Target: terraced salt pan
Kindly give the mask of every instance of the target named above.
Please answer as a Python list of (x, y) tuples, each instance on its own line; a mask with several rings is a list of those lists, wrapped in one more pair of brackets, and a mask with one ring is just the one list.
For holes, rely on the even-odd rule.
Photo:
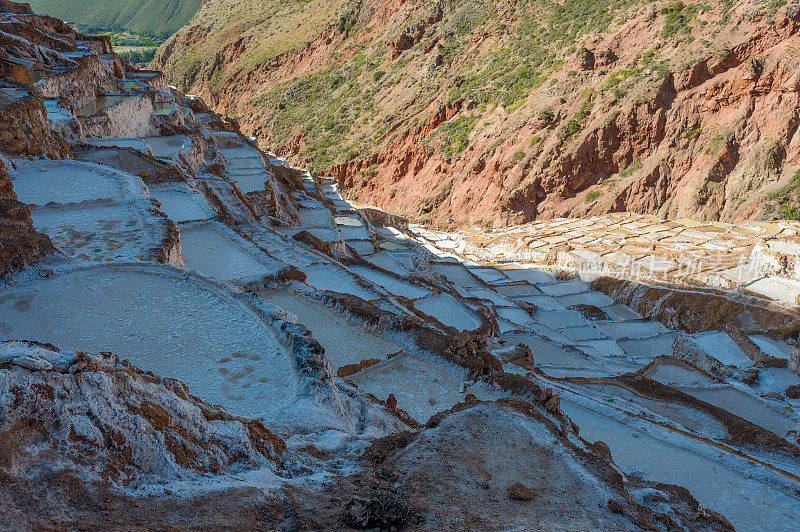
[(301, 296), (281, 291), (283, 292), (266, 292), (262, 294), (265, 300), (296, 315), (301, 323), (311, 331), (313, 337), (318, 340), (325, 350), (325, 355), (336, 369), (348, 364), (357, 364), (364, 359), (383, 359), (402, 351), (402, 347), (380, 336), (371, 334), (362, 326), (352, 325), (329, 309), (314, 303)]
[(385, 251), (372, 254), (364, 258), (373, 264), (384, 269), (395, 273), (402, 276), (407, 276), (409, 272), (414, 270), (412, 262), (414, 256), (410, 253)]
[(214, 222), (181, 225), (181, 240), (187, 268), (221, 280), (234, 280), (247, 281), (260, 279), (267, 275), (277, 273), (287, 265), (268, 256), (224, 225)]
[(244, 174), (232, 172), (229, 173), (229, 177), (236, 182), (240, 190), (245, 194), (259, 190), (265, 190), (270, 179), (270, 175), (264, 171), (265, 172), (249, 173)]
[(532, 317), (526, 312), (518, 307), (514, 306), (515, 307), (497, 307), (496, 310), (497, 314), (504, 319), (521, 326), (526, 324), (532, 320)]
[(340, 235), (336, 230), (322, 227), (274, 227), (273, 230), (280, 234), (290, 237), (302, 231), (307, 231), (318, 238), (324, 241), (332, 242), (340, 240)]
[(479, 287), (483, 284), (479, 280), (472, 276), (466, 268), (459, 264), (433, 264), (432, 267), (434, 270), (442, 275), (452, 284), (468, 288), (475, 287)]
[(400, 296), (405, 297), (412, 300), (430, 295), (430, 291), (421, 286), (415, 285), (397, 278), (385, 273), (363, 266), (354, 265), (349, 267), (350, 271), (382, 287), (391, 293)]
[(149, 187), (150, 195), (161, 204), (161, 210), (172, 220), (176, 222), (182, 222), (196, 220), (205, 220), (215, 217), (216, 213), (199, 192), (191, 189), (184, 183), (154, 186)]
[(419, 422), (425, 422), (433, 415), (463, 401), (467, 393), (472, 393), (482, 400), (491, 400), (496, 397), (483, 385), (471, 385), (461, 393), (460, 384), (468, 378), (467, 371), (462, 368), (438, 363), (434, 364), (406, 355), (400, 355), (382, 363), (368, 368), (348, 378), (362, 390), (372, 394), (381, 399), (385, 399), (391, 394), (395, 395), (398, 407), (406, 411)]
[(472, 288), (467, 291), (470, 296), (489, 301), (494, 305), (510, 307), (514, 306), (513, 302), (508, 298), (502, 296), (493, 290), (485, 288)]
[(772, 299), (776, 301), (793, 307), (797, 305), (798, 297), (800, 297), (800, 282), (774, 277), (768, 277), (758, 280), (746, 285), (745, 288), (755, 293)]
[(179, 135), (159, 137), (149, 137), (145, 139), (152, 153), (156, 157), (170, 159), (174, 158), (181, 151), (191, 148), (193, 143), (191, 138), (186, 135), (179, 134)]
[(647, 479), (680, 485), (689, 489), (702, 505), (722, 513), (738, 530), (796, 531), (797, 521), (796, 509), (800, 501), (784, 492), (729, 467), (718, 461), (711, 460), (695, 452), (671, 445), (643, 433), (634, 430), (610, 417), (600, 415), (562, 398), (561, 408), (581, 429), (581, 436), (589, 441), (601, 440), (609, 445), (615, 462), (626, 472), (639, 475)]
[(482, 324), (482, 320), (474, 313), (457, 300), (453, 295), (446, 293), (439, 293), (432, 296), (417, 300), (413, 303), (416, 309), (430, 316), (434, 317), (443, 324), (461, 330), (473, 330), (477, 328)]
[(167, 234), (166, 224), (151, 208), (149, 201), (142, 201), (131, 204), (122, 204), (84, 208), (66, 209), (36, 208), (32, 209), (32, 220), (36, 229), (47, 234), (57, 249), (68, 256), (85, 260), (98, 261), (116, 261), (149, 260), (151, 249), (161, 245), (161, 241)]
[(563, 311), (567, 310), (566, 307), (555, 298), (551, 296), (537, 294), (539, 295), (530, 295), (514, 297), (512, 298), (515, 300), (531, 303), (539, 309), (546, 310), (554, 310)]
[(342, 236), (346, 240), (366, 240), (370, 238), (370, 234), (368, 229), (363, 226), (359, 227), (343, 226), (339, 226), (339, 230)]
[(528, 268), (503, 268), (501, 271), (509, 278), (516, 281), (524, 281), (532, 284), (545, 283), (551, 283), (556, 281), (555, 276), (548, 272), (540, 269)]
[(297, 378), (293, 358), (279, 343), (269, 322), (252, 304), (223, 288), (177, 269), (152, 265), (145, 267), (106, 267), (77, 271), (31, 282), (0, 293), (0, 336), (4, 339), (32, 338), (53, 344), (64, 350), (82, 349), (90, 352), (111, 351), (123, 358), (129, 358), (137, 367), (186, 382), (194, 394), (213, 404), (221, 404), (238, 415), (259, 417), (279, 409), (296, 396)]
[(710, 378), (698, 372), (679, 366), (672, 364), (662, 363), (650, 369), (647, 376), (652, 379), (664, 384), (671, 385), (678, 385), (691, 386), (712, 384), (713, 382)]
[(696, 344), (708, 354), (724, 364), (736, 366), (742, 368), (752, 365), (753, 361), (747, 357), (727, 333), (717, 331), (697, 334), (692, 335), (692, 340)]
[(328, 290), (336, 292), (354, 295), (368, 301), (379, 296), (379, 294), (371, 290), (360, 285), (356, 279), (345, 270), (329, 264), (320, 264), (301, 268), (307, 274), (307, 284), (312, 287), (323, 291)]
[(615, 304), (614, 303), (613, 299), (604, 294), (598, 292), (590, 291), (591, 292), (586, 292), (557, 297), (558, 301), (567, 306), (582, 304), (587, 305), (593, 305), (598, 307), (602, 307)]
[(605, 338), (604, 335), (591, 326), (580, 326), (576, 327), (564, 328), (560, 329), (561, 332), (573, 340), (578, 341), (585, 341)]
[(483, 281), (488, 283), (495, 282), (507, 279), (507, 276), (501, 271), (497, 269), (493, 268), (469, 268), (469, 271), (475, 275)]
[(562, 296), (590, 291), (588, 285), (579, 278), (575, 278), (570, 280), (548, 284), (541, 284), (537, 285), (543, 293), (554, 296)]
[(405, 251), (409, 249), (408, 246), (398, 242), (390, 240), (379, 242), (378, 246), (383, 249), (389, 251)]
[[(357, 252), (361, 255), (368, 255), (374, 253), (375, 249), (373, 244), (371, 240), (347, 240), (346, 243)], [(402, 275), (402, 272), (394, 272), (401, 275)]]
[(351, 227), (363, 227), (363, 222), (359, 218), (346, 216), (335, 216), (334, 221), (337, 225)]
[(523, 284), (505, 285), (498, 285), (494, 287), (497, 292), (505, 296), (515, 299), (524, 299), (528, 296), (542, 295), (540, 291), (535, 285), (524, 283)]
[(537, 309), (535, 315), (535, 319), (547, 326), (556, 329), (561, 329), (569, 327), (589, 326), (589, 321), (584, 318), (579, 312), (569, 310), (563, 311), (553, 311), (541, 309)]
[(680, 404), (643, 398), (619, 386), (607, 385), (586, 385), (590, 395), (594, 397), (594, 392), (598, 392), (612, 399), (615, 403), (623, 402), (625, 409), (636, 414), (646, 415), (651, 413), (669, 420), (673, 426), (686, 429), (706, 437), (722, 440), (727, 438), (728, 434), (723, 424), (714, 418), (704, 413)]
[(624, 338), (643, 338), (657, 335), (667, 331), (666, 327), (662, 324), (658, 322), (646, 321), (629, 321), (627, 322), (599, 322), (596, 326), (610, 337), (619, 339)]
[(137, 138), (88, 138), (81, 141), (90, 145), (100, 147), (109, 147), (132, 148), (147, 154), (152, 154), (149, 146), (145, 140)]
[(617, 341), (628, 355), (633, 358), (640, 358), (650, 360), (658, 356), (672, 355), (673, 351), (672, 347), (675, 339), (679, 334), (675, 332), (670, 332), (647, 338), (623, 338)]
[(329, 209), (322, 207), (324, 208), (306, 209), (300, 209), (300, 215), (304, 226), (315, 227), (331, 227), (331, 214)]
[(45, 98), (44, 102), (47, 113), (48, 120), (55, 122), (62, 122), (75, 120), (75, 117), (66, 109), (60, 105), (58, 99)]
[(77, 203), (90, 200), (112, 199), (121, 201), (147, 197), (146, 188), (139, 177), (95, 163), (69, 160), (58, 161), (44, 160), (15, 160), (17, 168), (9, 172), (16, 193), (20, 200), (31, 205), (45, 205), (51, 202), (62, 204)]
[(729, 387), (711, 389), (687, 387), (679, 387), (680, 390), (699, 399), (722, 408), (749, 421), (777, 434), (782, 437), (798, 420), (783, 415), (752, 396)]
[(503, 339), (507, 341), (509, 345), (515, 345), (522, 342), (530, 347), (536, 365), (540, 365), (586, 369), (597, 369), (598, 365), (593, 362), (579, 352), (550, 343), (533, 334), (523, 333), (504, 335)]
[(792, 350), (792, 347), (785, 343), (762, 335), (753, 335), (748, 337), (766, 354), (778, 358), (789, 358)]

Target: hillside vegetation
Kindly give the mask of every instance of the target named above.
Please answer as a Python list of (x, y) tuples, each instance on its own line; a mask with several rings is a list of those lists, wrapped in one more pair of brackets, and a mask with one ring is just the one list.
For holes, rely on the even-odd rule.
[(269, 147), (340, 181), (354, 197), (424, 221), (442, 224), (507, 224), (554, 216), (576, 216), (626, 210), (669, 217), (684, 216), (713, 220), (767, 219), (798, 211), (780, 205), (781, 197), (797, 201), (792, 178), (800, 166), (800, 140), (797, 136), (800, 54), (798, 0), (707, 0), (702, 2), (609, 0), (573, 0), (559, 4), (543, 0), (337, 1), (216, 0), (206, 3), (191, 23), (160, 49), (155, 60), (177, 84), (214, 102), (217, 109), (237, 117), (243, 128)]
[(191, 20), (202, 4), (202, 0), (29, 0), (34, 11), (72, 22), (76, 22), (82, 31), (95, 32), (111, 32), (115, 33), (128, 32), (138, 36), (149, 36), (163, 39), (172, 34)]

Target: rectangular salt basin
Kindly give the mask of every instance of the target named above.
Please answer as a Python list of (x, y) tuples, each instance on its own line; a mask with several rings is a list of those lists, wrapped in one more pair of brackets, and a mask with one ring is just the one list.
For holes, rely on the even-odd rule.
[(421, 286), (415, 285), (403, 280), (371, 268), (364, 266), (353, 265), (349, 267), (352, 272), (382, 287), (391, 293), (400, 296), (405, 297), (412, 300), (430, 295), (430, 291)]
[(332, 219), (330, 210), (326, 208), (322, 207), (321, 208), (307, 209), (304, 208), (299, 211), (304, 226), (315, 227), (321, 227), (332, 228)]
[(270, 174), (265, 171), (260, 172), (246, 173), (238, 173), (230, 172), (229, 177), (238, 184), (237, 185), (242, 192), (246, 194), (255, 191), (266, 190), (270, 179)]
[(587, 305), (591, 305), (601, 307), (614, 304), (614, 300), (606, 295), (599, 292), (590, 291), (581, 293), (557, 297), (558, 301), (567, 306), (582, 304)]
[(533, 320), (532, 317), (526, 312), (518, 307), (514, 306), (515, 307), (496, 307), (497, 314), (502, 318), (521, 326)]
[(501, 306), (513, 307), (514, 305), (511, 300), (502, 296), (493, 290), (482, 288), (472, 288), (467, 291), (470, 296), (489, 301), (494, 305)]
[(539, 284), (538, 286), (543, 293), (554, 296), (561, 296), (589, 291), (588, 285), (579, 278), (575, 278), (570, 280), (551, 284)]
[(753, 361), (748, 358), (745, 354), (726, 332), (708, 332), (692, 335), (693, 342), (709, 355), (727, 365), (731, 365), (742, 368), (752, 365)]
[(637, 358), (644, 358), (650, 360), (658, 356), (674, 354), (672, 347), (675, 339), (679, 334), (675, 332), (670, 332), (649, 338), (637, 339), (639, 338), (620, 339), (618, 343), (630, 357)]
[(662, 324), (658, 322), (646, 321), (630, 321), (626, 322), (602, 322), (597, 324), (597, 327), (601, 329), (605, 334), (613, 338), (640, 338), (653, 336), (667, 331), (666, 327)]
[(748, 337), (766, 354), (778, 358), (789, 358), (792, 351), (792, 347), (784, 342), (760, 335), (753, 335)]
[(523, 283), (525, 284), (503, 285), (493, 286), (494, 290), (503, 295), (515, 299), (522, 299), (526, 296), (541, 295), (541, 293), (537, 287), (531, 284)]
[(381, 399), (385, 399), (391, 394), (395, 395), (398, 407), (406, 411), (418, 421), (425, 422), (433, 415), (441, 411), (449, 409), (456, 404), (463, 401), (467, 393), (471, 393), (484, 400), (494, 399), (492, 392), (483, 385), (470, 386), (463, 392), (459, 391), (462, 382), (468, 378), (467, 371), (458, 367), (440, 364), (431, 364), (419, 359), (402, 355), (366, 369), (348, 378), (362, 390), (372, 394)]
[(542, 309), (538, 309), (535, 315), (535, 319), (547, 326), (556, 329), (562, 329), (568, 327), (588, 326), (589, 322), (578, 312), (569, 310), (563, 311), (554, 311)]
[(518, 281), (523, 281), (534, 284), (543, 283), (551, 283), (557, 280), (555, 276), (546, 271), (530, 268), (504, 268), (500, 270), (509, 278)]
[(150, 187), (150, 194), (154, 198), (161, 204), (161, 210), (172, 220), (176, 222), (182, 222), (194, 220), (203, 220), (215, 217), (216, 213), (206, 201), (200, 193), (191, 189), (185, 185), (157, 186)]
[(328, 308), (317, 304), (301, 296), (281, 291), (282, 292), (269, 292), (262, 294), (265, 300), (296, 315), (301, 323), (311, 331), (313, 337), (318, 340), (325, 350), (325, 355), (336, 369), (349, 364), (358, 364), (361, 360), (373, 358), (384, 359), (403, 350), (400, 346), (380, 336), (370, 333), (362, 326), (354, 326)]
[(192, 139), (186, 135), (176, 135), (165, 137), (149, 137), (145, 139), (151, 150), (154, 156), (162, 158), (171, 158), (181, 151), (192, 147)]
[(181, 227), (181, 241), (185, 259), (186, 267), (222, 280), (253, 280), (280, 271), (284, 265), (262, 253), (254, 246), (223, 226), (214, 223)]
[(471, 275), (467, 269), (459, 264), (435, 264), (431, 266), (435, 271), (443, 275), (450, 283), (468, 288), (475, 287), (479, 287), (483, 284), (479, 280)]
[(352, 275), (346, 270), (338, 267), (332, 264), (320, 264), (302, 268), (307, 276), (307, 284), (312, 287), (318, 290), (328, 290), (340, 293), (351, 294), (367, 301), (380, 297), (378, 293), (366, 288), (362, 287)]
[(591, 326), (581, 326), (577, 327), (561, 328), (560, 332), (576, 341), (584, 341), (604, 338), (603, 334), (599, 332)]
[(501, 280), (508, 279), (503, 272), (494, 268), (469, 268), (470, 273), (471, 272), (485, 282), (495, 282)]
[[(33, 205), (45, 205), (51, 202), (62, 204), (77, 203), (89, 200), (112, 199), (122, 200), (145, 196), (144, 188), (140, 178), (97, 164), (74, 161), (58, 161), (58, 166), (52, 161), (25, 161), (15, 170), (9, 172), (16, 193), (20, 201)], [(129, 185), (130, 195), (122, 185), (125, 180), (132, 182), (138, 180), (138, 193)]]
[[(375, 249), (373, 244), (371, 240), (347, 240), (346, 243), (357, 252), (361, 255), (368, 255), (374, 253)], [(403, 275), (404, 271), (400, 271), (390, 270), (400, 275)]]
[(598, 366), (581, 353), (575, 350), (553, 344), (533, 334), (520, 333), (504, 335), (503, 339), (509, 343), (505, 344), (511, 346), (521, 343), (527, 345), (531, 350), (536, 365), (552, 365), (562, 367), (589, 368), (596, 368)]
[(533, 304), (538, 308), (544, 310), (556, 310), (563, 311), (567, 310), (566, 307), (555, 298), (551, 296), (543, 295), (525, 295), (527, 296), (515, 297), (512, 299)]
[(789, 429), (795, 424), (796, 420), (783, 415), (768, 406), (759, 400), (747, 394), (730, 387), (711, 389), (701, 389), (681, 386), (681, 390), (705, 402), (715, 405), (764, 428), (780, 436), (784, 436)]
[(774, 277), (767, 277), (756, 281), (745, 286), (745, 288), (753, 292), (792, 306), (796, 306), (800, 295), (800, 283), (786, 279)]
[(125, 261), (150, 259), (150, 249), (158, 245), (167, 234), (166, 223), (153, 212), (145, 209), (150, 205), (133, 203), (110, 206), (103, 206), (91, 208), (63, 210), (33, 210), (32, 219), (36, 229), (49, 235), (57, 249), (71, 257), (95, 261)]
[(473, 312), (458, 301), (452, 294), (440, 293), (435, 295), (415, 301), (414, 305), (416, 309), (426, 314), (435, 318), (445, 325), (461, 330), (473, 330), (477, 328), (482, 324), (482, 320)]

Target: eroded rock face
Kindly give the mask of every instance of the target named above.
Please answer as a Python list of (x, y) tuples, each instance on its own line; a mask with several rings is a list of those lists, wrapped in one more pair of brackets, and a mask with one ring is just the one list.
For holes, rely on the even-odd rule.
[(21, 481), (33, 481), (47, 472), (68, 474), (87, 485), (119, 487), (138, 480), (162, 482), (185, 476), (264, 467), (279, 461), (286, 449), (285, 443), (259, 421), (232, 415), (220, 407), (210, 405), (192, 396), (184, 383), (144, 372), (111, 354), (92, 355), (80, 352), (76, 355), (57, 351), (51, 346), (21, 342), (2, 342), (0, 346), (0, 444), (3, 458), (1, 468), (4, 474)]
[[(547, 6), (511, 3), (428, 5), (385, 0), (376, 4), (352, 2), (340, 11), (307, 5), (323, 21), (303, 44), (287, 43), (287, 51), (257, 65), (248, 58), (292, 34), (294, 18), (309, 17), (302, 9), (279, 22), (241, 32), (228, 30), (240, 19), (271, 8), (230, 2), (206, 3), (192, 22), (160, 49), (155, 60), (186, 90), (209, 97), (219, 112), (238, 112), (243, 129), (280, 153), (296, 155), (336, 178), (357, 200), (426, 222), (457, 225), (522, 223), (533, 219), (624, 211), (725, 220), (771, 218), (783, 207), (765, 199), (791, 181), (798, 164), (798, 145), (794, 134), (798, 121), (798, 62), (791, 43), (800, 23), (797, 9), (791, 8), (768, 15), (752, 0), (731, 6), (714, 4), (699, 12), (691, 5), (676, 6), (681, 28), (675, 28), (668, 9), (656, 4), (634, 16), (620, 13), (621, 22), (556, 46), (561, 51), (571, 44), (578, 49), (550, 74), (535, 69), (525, 75), (543, 78), (510, 97), (501, 96), (517, 78), (495, 85), (483, 68), (499, 68), (490, 55), (503, 47), (509, 58), (515, 58), (515, 46), (549, 46), (538, 33), (516, 33), (539, 14), (548, 19)], [(368, 87), (364, 118), (348, 116), (340, 145), (357, 147), (333, 152), (320, 142), (319, 122), (341, 119), (298, 80), (324, 83), (354, 75), (360, 87)], [(467, 9), (495, 14), (482, 24), (458, 24)], [(319, 111), (289, 129), (282, 121), (300, 107)], [(373, 66), (362, 73), (350, 47), (357, 43)], [(370, 137), (370, 146), (360, 145), (359, 135)], [(205, 50), (186, 62), (188, 52)], [(618, 8), (604, 3), (598, 10)]]
[(0, 278), (12, 271), (20, 269), (37, 261), (55, 250), (49, 238), (35, 230), (32, 223), (30, 210), (26, 204), (18, 201), (4, 162), (0, 157)]

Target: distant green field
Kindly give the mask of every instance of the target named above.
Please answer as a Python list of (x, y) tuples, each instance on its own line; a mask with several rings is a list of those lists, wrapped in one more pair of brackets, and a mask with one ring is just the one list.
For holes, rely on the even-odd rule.
[(155, 38), (162, 40), (174, 33), (191, 20), (202, 4), (202, 0), (28, 0), (36, 12), (50, 15), (68, 21), (77, 23), (80, 30), (86, 32), (105, 32), (118, 33), (127, 32), (135, 35)]

